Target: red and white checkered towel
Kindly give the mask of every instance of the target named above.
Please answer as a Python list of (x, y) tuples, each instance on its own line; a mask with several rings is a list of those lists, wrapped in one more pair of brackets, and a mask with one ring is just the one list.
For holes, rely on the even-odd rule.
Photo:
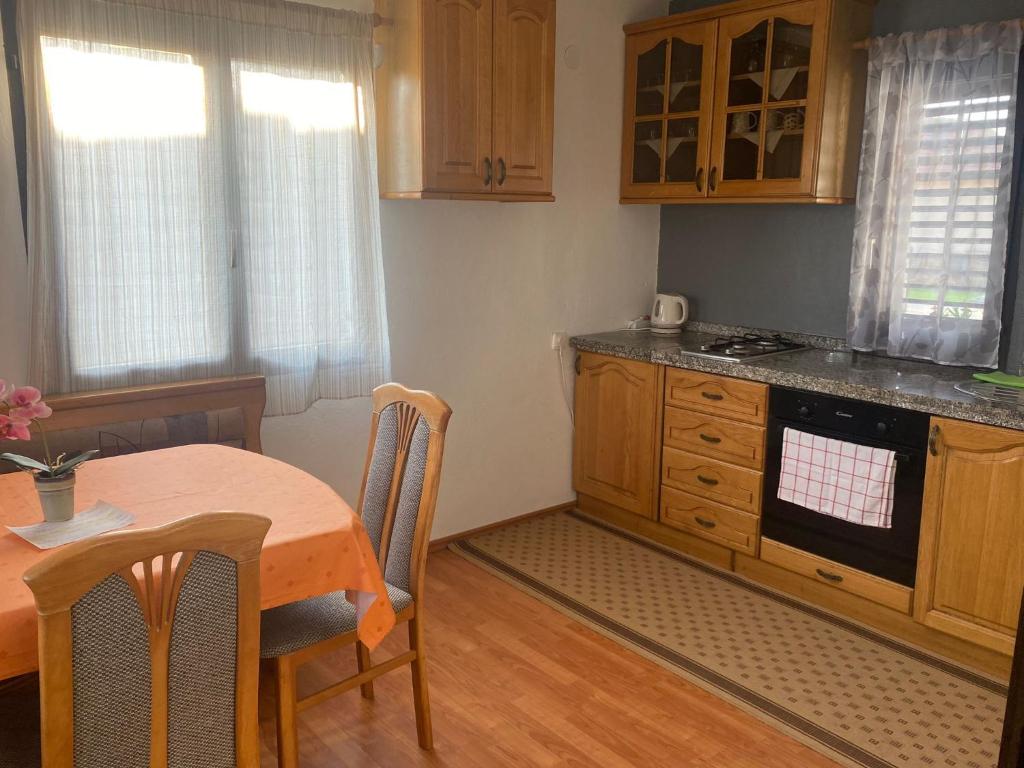
[(861, 525), (882, 528), (891, 528), (896, 461), (894, 451), (854, 444), (785, 428), (778, 498), (821, 513)]

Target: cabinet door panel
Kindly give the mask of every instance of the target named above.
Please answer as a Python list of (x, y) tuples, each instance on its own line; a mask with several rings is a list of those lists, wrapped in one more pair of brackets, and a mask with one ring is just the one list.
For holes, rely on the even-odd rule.
[(728, 197), (763, 195), (807, 195), (813, 190), (814, 160), (817, 151), (826, 45), (825, 17), (828, 5), (820, 0), (809, 0), (727, 17), (720, 21), (717, 48), (717, 77), (710, 162), (711, 166), (710, 195)]
[(715, 40), (718, 21), (711, 20), (627, 37), (625, 112), (623, 141), (621, 192), (623, 198), (636, 199), (666, 197), (704, 197), (707, 193), (708, 154), (710, 146), (715, 63)]
[(425, 187), (431, 191), (464, 192), (491, 192), (493, 175), (488, 166), (491, 158), (492, 134), (493, 0), (424, 0), (424, 23)]
[(494, 138), (494, 190), (509, 193), (550, 193), (552, 184), (552, 144), (554, 112), (555, 4), (554, 0), (495, 0), (494, 39)]
[(1024, 496), (1024, 432), (1014, 431), (937, 418), (932, 421), (934, 451), (928, 462), (922, 523), (915, 610), (915, 617), (925, 624), (1008, 654), (1012, 652), (1024, 579), (1024, 519), (1021, 500)]
[(662, 369), (652, 364), (581, 352), (576, 379), (574, 474), (575, 490), (636, 514), (654, 518), (656, 514), (655, 495), (658, 461), (660, 391), (663, 378)]

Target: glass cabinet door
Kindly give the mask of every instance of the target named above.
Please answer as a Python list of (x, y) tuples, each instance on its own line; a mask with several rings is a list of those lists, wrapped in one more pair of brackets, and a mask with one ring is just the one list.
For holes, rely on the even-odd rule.
[(811, 177), (821, 75), (822, 25), (819, 14), (824, 6), (816, 0), (727, 17), (720, 22), (718, 45), (718, 75), (709, 189), (711, 195), (736, 196), (774, 194), (805, 194), (811, 191)]
[(707, 188), (707, 163), (711, 134), (710, 113), (712, 101), (716, 22), (708, 21), (627, 37), (626, 114), (624, 141), (622, 198), (641, 198), (705, 196)]

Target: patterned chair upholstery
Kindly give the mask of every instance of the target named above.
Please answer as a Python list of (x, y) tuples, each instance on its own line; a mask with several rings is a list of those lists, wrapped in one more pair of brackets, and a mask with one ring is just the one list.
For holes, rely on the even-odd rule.
[[(264, 611), (261, 620), (261, 658), (273, 658), (290, 653), (356, 629), (356, 612), (342, 591)], [(412, 550), (422, 495), (430, 430), (422, 415), (413, 430), (385, 562), (385, 582), (393, 608), (398, 614), (414, 600), (409, 593)], [(386, 513), (398, 450), (398, 404), (393, 404), (383, 409), (380, 414), (372, 458), (366, 477), (361, 517), (375, 551), (380, 556)]]
[[(258, 608), (258, 553), (270, 521), (253, 515), (216, 513), (188, 518), (160, 529), (121, 532), (82, 542), (87, 545), (107, 539), (131, 544), (135, 533), (151, 537), (167, 531), (168, 550), (142, 551), (138, 561), (131, 557), (90, 586), (86, 582), (66, 605), (70, 620), (70, 679), (54, 679), (66, 670), (44, 651), (41, 655), (41, 676), (46, 690), (58, 692), (46, 700), (59, 710), (63, 693), (70, 716), (71, 753), (51, 765), (79, 768), (150, 768), (154, 742), (166, 748), (166, 765), (175, 768), (239, 768), (253, 758), (239, 754), (236, 739), (239, 717), (240, 656), (242, 643), (239, 633), (243, 607), (249, 612), (251, 629), (255, 631)], [(40, 595), (53, 590), (53, 572), (40, 577), (31, 570), (25, 575), (40, 608), (42, 648), (49, 642), (60, 644), (61, 627), (48, 631), (49, 610), (40, 603)], [(250, 553), (244, 567), (234, 551), (216, 546), (217, 520), (236, 527), (240, 550)], [(197, 529), (193, 543), (175, 544), (173, 533)], [(58, 711), (42, 712), (46, 722), (63, 722)], [(248, 661), (252, 668), (251, 688), (256, 686), (256, 654)], [(154, 578), (154, 561), (163, 562), (163, 577)], [(194, 543), (210, 540), (210, 549), (193, 550)], [(255, 733), (255, 691), (250, 712)], [(166, 716), (158, 716), (165, 703)], [(17, 763), (26, 768), (37, 763)]]

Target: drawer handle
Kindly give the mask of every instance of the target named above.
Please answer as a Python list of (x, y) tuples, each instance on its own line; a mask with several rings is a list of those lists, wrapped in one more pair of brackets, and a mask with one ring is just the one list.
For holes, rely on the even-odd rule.
[(717, 523), (713, 521), (707, 520), (698, 516), (694, 516), (694, 520), (702, 527), (708, 529), (712, 529), (716, 527)]
[(720, 401), (724, 399), (724, 395), (715, 393), (711, 393), (704, 391), (700, 391), (703, 398), (714, 401)]
[(819, 568), (816, 571), (817, 575), (829, 582), (840, 584), (843, 580), (843, 576), (825, 571)]
[(697, 474), (697, 480), (702, 483), (709, 486), (716, 486), (719, 484), (719, 480), (701, 475)]
[(937, 425), (933, 425), (930, 431), (928, 442), (928, 447), (929, 453), (933, 456), (938, 456), (940, 449), (939, 441), (940, 439), (940, 427)]
[(722, 442), (722, 438), (708, 435), (703, 433), (699, 433), (700, 439), (710, 444), (718, 444)]

